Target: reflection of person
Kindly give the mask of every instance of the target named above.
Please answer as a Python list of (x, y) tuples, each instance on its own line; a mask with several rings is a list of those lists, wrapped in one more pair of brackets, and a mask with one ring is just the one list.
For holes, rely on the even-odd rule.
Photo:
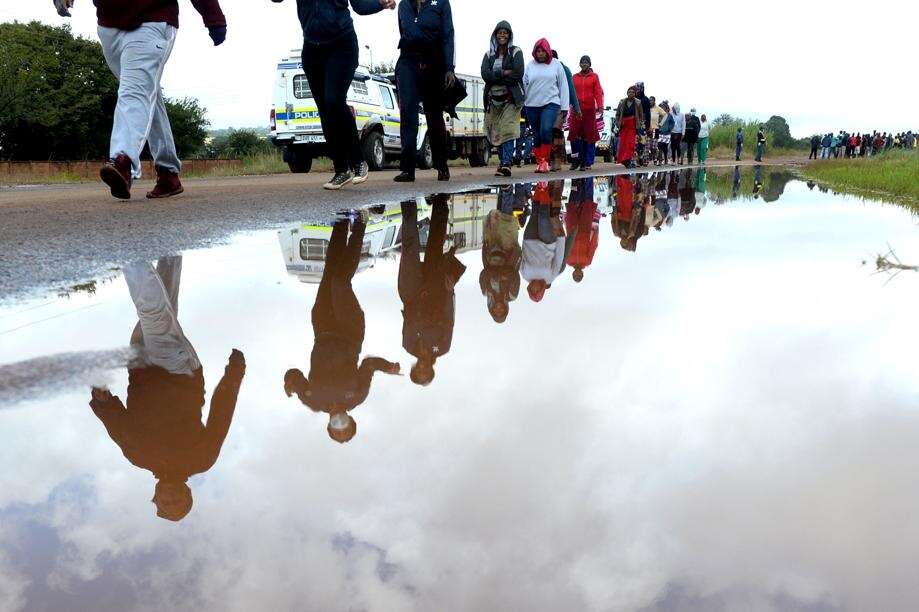
[(107, 390), (93, 388), (90, 406), (129, 461), (136, 466), (151, 471), (157, 480), (153, 501), (157, 507), (157, 516), (174, 521), (182, 520), (192, 508), (193, 500), (187, 481), (190, 476), (208, 471), (216, 462), (232, 421), (239, 391), (246, 367), (242, 353), (233, 350), (223, 377), (214, 390), (206, 425), (201, 424), (202, 410), (205, 400), (205, 383), (200, 362), (177, 320), (181, 257), (161, 258), (155, 270), (150, 263), (131, 264), (123, 271), (140, 319), (130, 340), (136, 356), (130, 362), (127, 407)]
[(763, 189), (763, 167), (760, 165), (756, 165), (754, 168), (754, 182), (753, 193), (754, 199), (758, 199)]
[[(488, 310), (496, 324), (505, 322), (509, 313), (510, 302), (515, 301), (519, 295), (520, 283), (519, 269), (521, 264), (522, 251), (518, 241), (519, 223), (514, 213), (519, 210), (522, 214), (526, 201), (526, 187), (522, 185), (503, 187), (498, 194), (498, 208), (489, 212), (485, 219), (484, 228), (484, 238), (482, 251), (483, 267), (480, 277), (480, 288), (487, 301)], [(523, 202), (517, 200), (522, 195)]]
[(594, 191), (593, 178), (572, 180), (572, 187), (565, 215), (565, 223), (568, 236), (573, 236), (573, 245), (567, 257), (567, 264), (573, 268), (573, 281), (580, 283), (583, 279), (585, 269), (591, 265), (599, 243), (599, 221), (601, 216), (594, 198)]
[(686, 169), (681, 172), (680, 181), (680, 192), (681, 206), (680, 213), (687, 222), (689, 219), (689, 215), (693, 213), (696, 207), (696, 198), (694, 186), (694, 173), (692, 169)]
[(533, 210), (524, 231), (521, 272), (522, 279), (528, 281), (527, 292), (532, 301), (539, 302), (543, 299), (547, 290), (564, 269), (566, 244), (565, 233), (559, 215), (561, 211), (561, 182), (556, 181), (550, 184), (543, 182), (538, 183), (533, 195)]
[(732, 192), (732, 199), (736, 199), (738, 198), (741, 186), (741, 171), (739, 165), (735, 165), (733, 173)]
[(358, 365), (365, 334), (365, 317), (351, 285), (359, 264), (365, 230), (365, 221), (361, 218), (354, 222), (350, 239), (348, 235), (349, 221), (341, 219), (334, 226), (327, 253), (326, 264), (312, 311), (312, 322), (315, 338), (311, 356), (311, 366), (309, 379), (298, 369), (289, 370), (285, 375), (284, 386), (287, 395), (296, 394), (302, 403), (315, 412), (329, 413), (328, 435), (338, 443), (347, 443), (356, 435), (357, 427), (355, 419), (348, 413), (367, 400), (374, 373), (399, 374), (400, 364), (375, 357), (367, 357)]
[(414, 200), (402, 203), (403, 223), (402, 254), (399, 267), (398, 289), (403, 305), (403, 348), (417, 359), (410, 373), (411, 380), (422, 387), (430, 384), (435, 376), (434, 363), (450, 351), (455, 321), (455, 286), (467, 269), (455, 256), (455, 246), (444, 254), (449, 214), (448, 195), (438, 195), (431, 198), (433, 208), (429, 235), (422, 262), (417, 206)]

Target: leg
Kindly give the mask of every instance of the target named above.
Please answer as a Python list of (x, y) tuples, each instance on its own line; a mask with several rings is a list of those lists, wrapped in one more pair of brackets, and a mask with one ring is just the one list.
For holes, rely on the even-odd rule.
[(156, 96), (152, 123), (148, 138), (148, 142), (155, 166), (160, 167), (177, 174), (181, 171), (181, 166), (166, 108), (161, 89)]
[(511, 140), (501, 144), (500, 146), (501, 165), (508, 168), (512, 166), (513, 162), (515, 141)]
[(401, 119), (401, 125), (400, 129), (402, 144), (400, 167), (401, 171), (414, 175), (417, 162), (417, 141), (419, 121), (419, 70), (417, 65), (408, 60), (400, 60), (396, 69), (399, 102)]
[(585, 140), (584, 146), (584, 150), (582, 160), (582, 166), (590, 167), (594, 164), (596, 156), (596, 143), (587, 143)]
[(410, 201), (402, 203), (402, 235), (401, 254), (398, 278), (398, 289), (401, 300), (405, 303), (416, 294), (421, 285), (422, 281), (420, 254), (420, 239), (418, 227), (418, 216), (417, 205), (415, 201)]
[(130, 157), (134, 178), (140, 177), (140, 155), (150, 133), (160, 92), (160, 81), (165, 64), (172, 50), (176, 32), (175, 28), (164, 23), (148, 23), (133, 31), (123, 31), (112, 28), (99, 27), (99, 33), (107, 63), (119, 81), (118, 100), (114, 117), (110, 148), (111, 159), (122, 153)]
[(324, 129), (335, 167), (336, 173), (345, 172), (359, 165), (362, 160), (357, 133), (356, 121), (347, 104), (347, 94), (358, 64), (357, 35), (351, 35), (339, 42), (334, 43), (325, 55), (324, 88), (326, 113), (331, 115), (330, 122), (335, 137), (329, 140), (329, 133)]
[(422, 97), (427, 123), (428, 135), (432, 151), (433, 165), (435, 169), (442, 170), (447, 168), (447, 136), (443, 110), (443, 71), (428, 68), (422, 76)]

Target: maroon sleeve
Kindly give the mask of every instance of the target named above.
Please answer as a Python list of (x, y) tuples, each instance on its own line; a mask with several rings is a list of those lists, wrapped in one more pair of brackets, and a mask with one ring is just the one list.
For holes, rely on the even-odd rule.
[(202, 16), (204, 24), (207, 28), (218, 27), (226, 27), (227, 25), (225, 17), (218, 0), (191, 0), (194, 7)]

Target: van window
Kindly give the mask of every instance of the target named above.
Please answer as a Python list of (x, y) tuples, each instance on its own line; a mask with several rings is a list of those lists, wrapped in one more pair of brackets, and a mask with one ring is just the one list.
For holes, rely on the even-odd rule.
[(293, 91), (295, 98), (302, 99), (311, 98), (312, 94), (305, 74), (295, 75), (293, 82)]
[(300, 256), (302, 260), (309, 261), (324, 261), (326, 257), (326, 253), (328, 246), (328, 241), (320, 239), (306, 238), (300, 240)]
[(352, 81), (352, 89), (356, 95), (361, 95), (365, 96), (369, 93), (367, 85), (364, 81), (356, 80), (356, 79)]
[(391, 92), (388, 87), (381, 85), (379, 86), (381, 93), (382, 97), (385, 108), (390, 109), (394, 109), (395, 107), (393, 97)]

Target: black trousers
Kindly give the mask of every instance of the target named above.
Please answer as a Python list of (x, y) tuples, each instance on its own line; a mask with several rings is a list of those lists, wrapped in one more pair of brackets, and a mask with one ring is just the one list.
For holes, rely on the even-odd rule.
[(304, 44), (302, 55), (303, 68), (318, 109), (329, 153), (337, 173), (356, 168), (363, 162), (355, 119), (347, 105), (347, 95), (358, 64), (359, 51), (356, 34), (352, 33), (340, 39), (324, 45)]
[(433, 166), (438, 169), (445, 169), (447, 165), (447, 138), (443, 112), (444, 85), (445, 69), (441, 63), (433, 64), (421, 64), (417, 58), (402, 55), (398, 61), (396, 68), (397, 86), (400, 104), (402, 153), (400, 167), (401, 171), (414, 174), (417, 162), (417, 139), (419, 124), (419, 104), (423, 104), (426, 118), (429, 141), (432, 150)]

